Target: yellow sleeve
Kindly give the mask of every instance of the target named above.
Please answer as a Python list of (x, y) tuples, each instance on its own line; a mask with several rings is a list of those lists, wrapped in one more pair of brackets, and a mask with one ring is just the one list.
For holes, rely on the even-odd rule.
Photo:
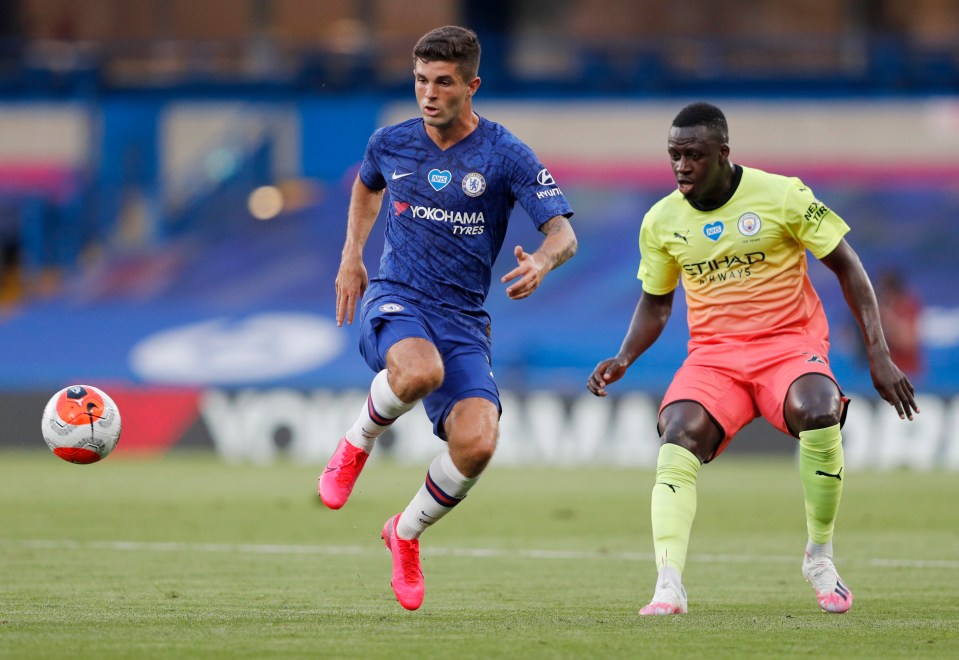
[(643, 282), (643, 291), (656, 295), (664, 295), (674, 290), (678, 285), (681, 272), (679, 264), (668, 252), (659, 236), (656, 223), (651, 214), (647, 214), (643, 221), (640, 229), (639, 244), (641, 258), (637, 277)]
[(796, 178), (791, 178), (787, 187), (784, 203), (784, 217), (790, 230), (799, 242), (818, 259), (828, 255), (839, 243), (850, 228), (843, 219), (816, 198), (812, 190)]

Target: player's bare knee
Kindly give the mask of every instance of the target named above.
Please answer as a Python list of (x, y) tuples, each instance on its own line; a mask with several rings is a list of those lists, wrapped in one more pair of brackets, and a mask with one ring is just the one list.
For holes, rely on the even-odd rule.
[(810, 410), (803, 410), (790, 416), (791, 420), (790, 426), (798, 433), (803, 431), (827, 428), (839, 424), (841, 416), (840, 411), (827, 408), (816, 411)]
[(497, 444), (497, 434), (486, 434), (474, 443), (471, 453), (474, 459), (477, 463), (481, 463), (484, 467), (493, 458)]
[(825, 378), (798, 380), (790, 389), (784, 404), (784, 415), (789, 429), (797, 434), (802, 431), (825, 428), (839, 424), (842, 416), (842, 398), (837, 386)]
[(407, 338), (396, 343), (387, 351), (386, 359), (390, 385), (396, 395), (403, 401), (409, 403), (420, 400), (438, 388), (442, 383), (445, 376), (445, 370), (443, 360), (434, 345), (427, 340), (419, 338)]
[(420, 400), (435, 390), (442, 384), (445, 373), (441, 361), (436, 361), (409, 365), (390, 373), (390, 384), (397, 396), (403, 401), (407, 403)]
[(454, 448), (451, 444), (451, 457), (454, 463), (464, 476), (472, 478), (479, 475), (485, 468), (494, 454), (497, 442), (496, 436), (488, 434), (478, 434), (469, 438), (458, 438)]
[(709, 458), (711, 451), (711, 447), (694, 436), (682, 429), (677, 429), (671, 432), (664, 432), (662, 438), (663, 444), (673, 444), (681, 447), (687, 450), (699, 459), (701, 463), (706, 462)]
[(416, 399), (420, 399), (424, 397), (439, 388), (443, 381), (444, 377), (444, 371), (441, 364), (438, 368), (425, 370), (416, 374), (416, 379), (410, 384), (414, 389), (413, 393)]
[(721, 433), (705, 414), (685, 416), (684, 415), (663, 415), (661, 438), (664, 444), (674, 444), (690, 451), (702, 462), (706, 462), (711, 456), (714, 449), (721, 438)]
[(499, 434), (499, 429), (495, 416), (483, 414), (485, 410), (480, 401), (475, 399), (460, 402), (447, 420), (447, 439), (451, 458), (459, 470), (467, 477), (474, 477), (479, 475), (490, 461), (495, 451)]

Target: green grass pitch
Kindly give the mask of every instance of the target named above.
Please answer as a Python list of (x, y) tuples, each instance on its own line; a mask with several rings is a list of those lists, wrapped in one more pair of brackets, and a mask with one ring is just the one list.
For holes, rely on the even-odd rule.
[(849, 473), (836, 536), (837, 566), (855, 592), (855, 607), (844, 616), (821, 613), (799, 572), (805, 535), (800, 484), (792, 460), (724, 457), (701, 471), (698, 510), (685, 577), (691, 612), (679, 617), (639, 617), (636, 610), (650, 599), (654, 579), (648, 510), (652, 473), (638, 469), (514, 469), (493, 465), (464, 503), (422, 538), (427, 600), (418, 612), (406, 612), (396, 602), (389, 585), (390, 559), (378, 536), (384, 520), (401, 509), (421, 483), (425, 470), (372, 461), (349, 502), (340, 512), (324, 510), (315, 494), (317, 468), (281, 462), (270, 466), (229, 465), (210, 455), (175, 454), (161, 460), (136, 460), (117, 456), (92, 466), (71, 466), (44, 452), (0, 452), (0, 658), (594, 658), (959, 657), (959, 480), (953, 472)]

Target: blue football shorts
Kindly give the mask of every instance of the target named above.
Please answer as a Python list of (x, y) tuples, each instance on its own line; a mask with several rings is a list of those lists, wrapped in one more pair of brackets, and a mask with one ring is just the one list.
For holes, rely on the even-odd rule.
[(445, 420), (455, 404), (460, 400), (477, 397), (490, 400), (501, 414), (502, 409), (491, 366), (491, 340), (487, 335), (487, 323), (485, 319), (476, 319), (460, 314), (455, 321), (450, 313), (443, 314), (420, 307), (415, 307), (408, 301), (390, 296), (384, 296), (370, 301), (365, 301), (361, 312), (360, 339), (359, 345), (361, 354), (372, 370), (378, 372), (386, 367), (386, 353), (396, 342), (408, 338), (421, 338), (429, 341), (438, 349), (444, 364), (445, 376), (442, 385), (423, 399), (423, 404), (436, 436), (446, 441)]

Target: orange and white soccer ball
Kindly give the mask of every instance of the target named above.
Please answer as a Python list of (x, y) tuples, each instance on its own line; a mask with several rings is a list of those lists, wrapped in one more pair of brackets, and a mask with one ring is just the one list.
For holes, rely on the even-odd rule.
[(113, 400), (103, 390), (87, 385), (72, 385), (57, 392), (46, 405), (42, 419), (42, 434), (45, 441), (55, 455), (68, 462), (79, 464), (94, 463), (108, 456), (116, 448), (121, 432), (121, 420), (119, 411)]

